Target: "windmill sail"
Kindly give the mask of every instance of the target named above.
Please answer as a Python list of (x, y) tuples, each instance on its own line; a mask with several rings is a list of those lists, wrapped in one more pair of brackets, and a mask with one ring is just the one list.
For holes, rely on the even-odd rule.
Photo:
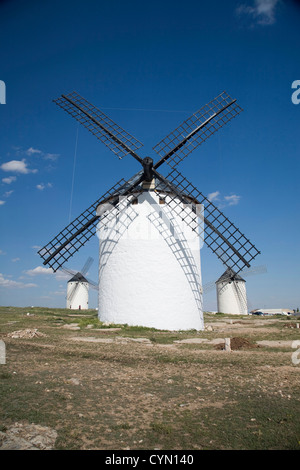
[(129, 153), (133, 153), (143, 145), (143, 144), (134, 137), (119, 126), (101, 111), (86, 100), (77, 93), (75, 92), (63, 96), (53, 101), (78, 121), (102, 142), (114, 153), (121, 159)]
[[(260, 253), (255, 247), (225, 215), (174, 168), (196, 148), (240, 113), (243, 109), (224, 91), (194, 114), (153, 148), (161, 158), (153, 165), (153, 159), (147, 157), (143, 159), (135, 152), (143, 145), (98, 109), (75, 92), (68, 95), (63, 95), (54, 102), (85, 127), (121, 159), (128, 153), (141, 164), (144, 169), (127, 181), (121, 180), (103, 196), (94, 203), (39, 251), (41, 258), (55, 271), (60, 267), (94, 235), (96, 226), (100, 215), (102, 220), (109, 216), (114, 217), (114, 212), (109, 209), (118, 205), (118, 196), (129, 196), (143, 180), (149, 182), (154, 178), (160, 180), (172, 194), (166, 197), (166, 203), (170, 203), (170, 198), (175, 204), (178, 199), (184, 204), (192, 204), (194, 216), (190, 212), (182, 210), (181, 204), (172, 205), (172, 210), (179, 211), (182, 220), (196, 231), (195, 222), (198, 216), (197, 209), (198, 204), (205, 206), (204, 228), (205, 234), (205, 242), (208, 246), (226, 266), (231, 268), (237, 273), (245, 267), (249, 267), (252, 260)], [(173, 169), (165, 179), (156, 171), (165, 161)], [(96, 215), (96, 209), (101, 203), (101, 211)]]
[(129, 194), (143, 179), (142, 172), (139, 172), (126, 182), (123, 178), (100, 198), (96, 201), (78, 217), (66, 227), (38, 252), (44, 261), (43, 264), (48, 265), (52, 268), (54, 272), (59, 268), (93, 236), (96, 232), (96, 227), (99, 217), (96, 213), (96, 208), (101, 204), (108, 202), (107, 206), (103, 206), (102, 218), (107, 217), (112, 207), (116, 206), (119, 201), (119, 196)]
[(154, 166), (156, 170), (162, 163), (167, 162), (173, 169), (195, 149), (240, 113), (243, 109), (224, 91), (219, 95), (191, 116), (153, 148), (161, 158)]
[[(245, 268), (238, 273), (244, 277), (247, 277), (252, 275), (261, 274), (267, 272), (267, 270), (266, 266), (262, 265), (260, 266), (256, 266), (248, 268)], [(216, 281), (210, 281), (203, 286), (202, 291), (203, 293), (207, 293), (214, 289), (215, 289)], [(236, 274), (231, 270), (230, 269), (231, 273), (227, 273), (227, 270), (221, 277), (224, 282), (231, 282)]]
[[(184, 204), (192, 206), (194, 214), (198, 214), (197, 205), (204, 205), (205, 209), (204, 226), (205, 237), (204, 240), (207, 245), (227, 267), (231, 268), (237, 273), (246, 267), (250, 267), (250, 262), (260, 253), (256, 248), (224, 214), (186, 179), (177, 170), (173, 169), (166, 178), (155, 171), (156, 176), (162, 181), (173, 191), (174, 195), (165, 198), (165, 202), (170, 205), (174, 199), (179, 198)], [(182, 206), (179, 205), (174, 209), (189, 226), (194, 230), (195, 218), (190, 211), (185, 211)]]

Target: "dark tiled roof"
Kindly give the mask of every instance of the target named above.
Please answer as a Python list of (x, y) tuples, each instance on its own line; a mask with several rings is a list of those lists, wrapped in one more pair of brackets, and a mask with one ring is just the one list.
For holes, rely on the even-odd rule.
[(75, 274), (68, 282), (84, 282), (88, 283), (87, 279), (79, 272)]
[(219, 278), (216, 282), (225, 282), (230, 280), (245, 281), (240, 275), (235, 273), (231, 268), (227, 268), (226, 270)]

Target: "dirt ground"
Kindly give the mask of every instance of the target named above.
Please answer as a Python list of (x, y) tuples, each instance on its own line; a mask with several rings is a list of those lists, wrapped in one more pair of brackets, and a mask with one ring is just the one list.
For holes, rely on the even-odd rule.
[[(105, 328), (95, 320), (95, 315), (70, 316), (68, 311), (51, 311), (35, 310), (30, 317), (25, 309), (4, 310), (0, 312), (1, 338), (6, 344), (6, 363), (0, 366), (1, 405), (0, 422), (0, 449), (64, 449), (299, 449), (300, 435), (300, 412), (299, 401), (300, 355), (292, 344), (300, 338), (296, 322), (284, 318), (264, 319), (245, 317), (234, 319), (223, 316), (207, 316), (204, 331), (171, 332), (114, 325)], [(225, 351), (225, 338), (231, 338), (231, 351)]]

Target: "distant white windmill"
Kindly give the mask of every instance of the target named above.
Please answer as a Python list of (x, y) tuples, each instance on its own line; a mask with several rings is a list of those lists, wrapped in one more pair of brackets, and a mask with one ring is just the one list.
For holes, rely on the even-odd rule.
[(246, 281), (238, 274), (236, 274), (232, 269), (228, 268), (220, 277), (216, 282), (217, 298), (217, 306), (218, 312), (229, 314), (247, 315), (248, 311), (247, 306)]
[(217, 299), (217, 306), (218, 312), (229, 314), (247, 315), (248, 311), (248, 302), (246, 290), (246, 281), (242, 278), (251, 275), (265, 273), (267, 270), (265, 266), (258, 266), (246, 269), (237, 274), (233, 270), (229, 268), (222, 274), (216, 282), (213, 281), (203, 286), (203, 293), (205, 294), (216, 287)]
[(85, 310), (89, 308), (89, 286), (95, 289), (98, 289), (98, 285), (94, 282), (86, 278), (86, 274), (92, 263), (93, 259), (89, 257), (86, 262), (81, 271), (74, 271), (64, 267), (59, 268), (67, 274), (73, 276), (68, 280), (67, 285), (66, 308), (70, 309), (81, 310)]

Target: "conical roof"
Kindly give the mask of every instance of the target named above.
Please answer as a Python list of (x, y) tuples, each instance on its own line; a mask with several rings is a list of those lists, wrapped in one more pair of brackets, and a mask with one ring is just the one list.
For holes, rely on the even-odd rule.
[(78, 272), (67, 282), (84, 282), (88, 283), (87, 279), (79, 272)]
[(216, 282), (217, 283), (221, 282), (225, 282), (229, 280), (234, 280), (246, 282), (240, 275), (234, 272), (231, 268), (227, 268), (226, 270), (219, 278)]

